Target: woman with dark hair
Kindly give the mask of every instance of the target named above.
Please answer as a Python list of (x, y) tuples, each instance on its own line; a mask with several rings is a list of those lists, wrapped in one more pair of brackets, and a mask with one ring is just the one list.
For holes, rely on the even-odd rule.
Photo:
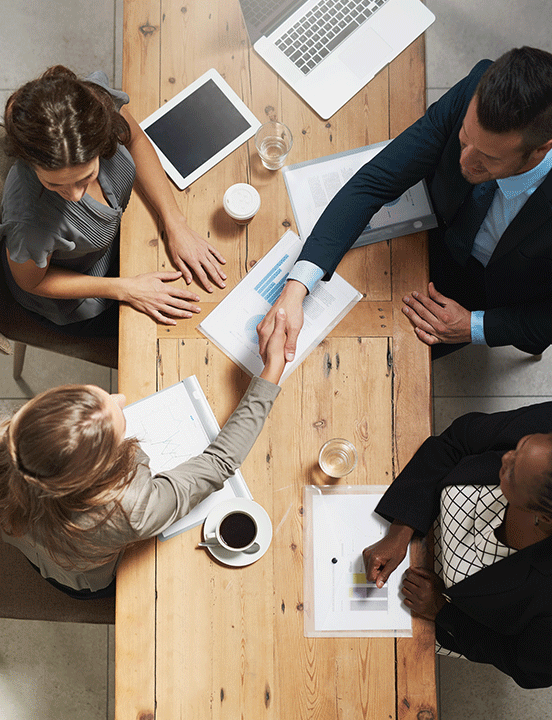
[[(2, 259), (10, 290), (20, 304), (45, 322), (73, 335), (112, 335), (117, 333), (117, 301), (125, 302), (163, 324), (175, 324), (177, 318), (186, 318), (199, 311), (197, 295), (173, 284), (181, 275), (189, 285), (193, 270), (207, 291), (213, 291), (212, 283), (224, 288), (226, 277), (219, 264), (226, 262), (220, 253), (187, 225), (150, 141), (124, 106), (129, 100), (127, 94), (110, 89), (104, 73), (94, 73), (83, 81), (65, 67), (55, 66), (36, 80), (26, 83), (8, 99), (4, 117), (6, 153), (17, 159), (7, 178), (3, 194), (2, 227), (6, 247)], [(169, 252), (178, 272), (147, 273), (133, 277), (119, 277), (118, 250), (121, 216), (128, 202), (135, 178), (163, 222)]]
[(548, 402), (494, 414), (470, 413), (459, 418), (439, 436), (428, 438), (386, 491), (375, 511), (391, 523), (386, 537), (364, 550), (367, 579), (381, 588), (405, 556), (413, 534), (424, 536), (434, 528), (436, 573), (420, 567), (409, 567), (403, 579), (404, 602), (410, 609), (435, 624), (437, 652), (493, 665), (526, 689), (552, 686), (552, 421), (552, 403)]
[(98, 387), (87, 385), (63, 386), (42, 393), (25, 404), (0, 430), (0, 531), (3, 540), (19, 548), (39, 572), (52, 584), (71, 596), (83, 599), (108, 596), (114, 594), (116, 569), (126, 546), (136, 541), (155, 536), (186, 514), (210, 493), (221, 488), (225, 480), (233, 475), (251, 449), (280, 390), (277, 385), (285, 364), (283, 353), (285, 316), (280, 314), (269, 345), (268, 358), (260, 377), (254, 377), (241, 401), (216, 438), (201, 455), (194, 457), (171, 470), (152, 475), (147, 457), (135, 439), (125, 439), (124, 395), (110, 395)]

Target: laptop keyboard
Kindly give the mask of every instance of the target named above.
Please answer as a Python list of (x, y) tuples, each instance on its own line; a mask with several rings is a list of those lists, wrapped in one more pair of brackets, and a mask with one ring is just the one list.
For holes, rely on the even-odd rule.
[(320, 62), (355, 30), (373, 15), (388, 0), (322, 0), (314, 7), (279, 39), (275, 41), (276, 45), (296, 66), (305, 75), (312, 71)]
[(260, 25), (276, 11), (281, 7), (281, 0), (263, 0), (263, 2), (259, 2), (259, 0), (240, 0), (240, 4), (244, 15), (254, 25)]

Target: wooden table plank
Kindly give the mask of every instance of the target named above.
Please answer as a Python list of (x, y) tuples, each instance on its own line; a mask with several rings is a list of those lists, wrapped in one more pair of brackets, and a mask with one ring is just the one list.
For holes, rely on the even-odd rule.
[[(387, 337), (393, 334), (394, 323), (393, 304), (389, 301), (382, 301), (378, 302), (361, 302), (354, 306), (346, 316), (330, 333), (329, 337), (349, 337), (353, 336), (372, 337)], [(157, 326), (157, 339), (199, 338), (203, 336), (197, 325), (215, 308), (217, 303), (203, 302), (201, 306), (203, 311), (188, 320), (179, 320), (175, 326)]]
[[(393, 348), (396, 461), (396, 473), (402, 469), (431, 431), (431, 371), (429, 347), (413, 338), (412, 326), (402, 311), (402, 297), (416, 288), (424, 292), (428, 282), (427, 251), (426, 234), (420, 233), (392, 241), (392, 282), (394, 326)], [(416, 642), (406, 639), (397, 639), (397, 699), (398, 720), (418, 719), (437, 720), (437, 708), (435, 674), (435, 644), (433, 623), (417, 618), (412, 618)], [(421, 37), (390, 65), (390, 81), (399, 101), (390, 104), (390, 136), (395, 137), (425, 112), (425, 45)], [(410, 562), (431, 567), (432, 554), (421, 542), (413, 542)]]
[[(115, 641), (115, 718), (120, 719), (153, 720), (155, 712), (155, 540), (128, 549), (117, 577)], [(137, 2), (124, 2), (123, 63), (123, 87), (131, 96), (130, 110), (140, 121), (159, 105), (158, 70), (160, 50), (160, 31), (161, 14), (159, 3)], [(129, 307), (120, 307), (119, 366), (118, 378), (119, 392), (123, 392), (131, 402), (151, 394), (156, 388), (155, 372), (156, 362), (156, 324), (149, 317), (137, 313)], [(121, 274), (130, 276), (157, 269), (159, 236), (157, 219), (137, 194), (133, 193), (122, 223), (121, 234)]]
[[(394, 679), (394, 643), (392, 639), (303, 638), (304, 609), (302, 536), (303, 522), (302, 491), (305, 484), (321, 484), (329, 482), (316, 465), (321, 444), (332, 437), (346, 437), (353, 441), (359, 454), (359, 463), (356, 469), (341, 482), (345, 484), (381, 483), (392, 474), (391, 402), (392, 396), (391, 374), (387, 365), (387, 338), (361, 339), (362, 351), (358, 352), (358, 339), (325, 340), (284, 384), (284, 392), (293, 396), (292, 404), (286, 398), (273, 409), (271, 436), (274, 447), (272, 463), (281, 481), (280, 491), (274, 494), (274, 524), (278, 531), (273, 542), (276, 601), (276, 629), (280, 702), (280, 717), (357, 719), (393, 716), (395, 708)], [(294, 408), (295, 422), (290, 422), (289, 406)]]

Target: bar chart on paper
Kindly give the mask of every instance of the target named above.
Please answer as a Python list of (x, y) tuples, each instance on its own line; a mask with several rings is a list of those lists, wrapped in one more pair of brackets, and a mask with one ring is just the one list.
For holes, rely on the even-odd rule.
[[(244, 370), (252, 375), (259, 375), (265, 367), (259, 354), (257, 326), (280, 295), (290, 272), (304, 244), (294, 232), (288, 230), (275, 245), (197, 327)], [(336, 273), (329, 282), (320, 284), (308, 295), (303, 304), (304, 324), (298, 339), (295, 361), (288, 363), (282, 376), (283, 381), (335, 326), (362, 296), (359, 292)]]
[(412, 636), (411, 614), (402, 602), (400, 592), (401, 577), (409, 562), (407, 556), (381, 589), (367, 580), (362, 552), (365, 547), (383, 539), (389, 524), (374, 512), (386, 486), (306, 486), (304, 490), (305, 528), (304, 540), (305, 574), (305, 631), (307, 636)]
[(269, 271), (254, 288), (257, 293), (263, 297), (271, 307), (280, 295), (290, 272), (283, 272), (282, 267), (285, 267), (290, 255), (285, 254)]

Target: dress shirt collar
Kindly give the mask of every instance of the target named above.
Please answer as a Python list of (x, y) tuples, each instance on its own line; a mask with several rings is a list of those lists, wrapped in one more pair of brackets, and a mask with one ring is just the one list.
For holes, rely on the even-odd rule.
[(503, 195), (508, 199), (514, 198), (524, 192), (532, 192), (541, 183), (552, 168), (552, 150), (550, 150), (540, 163), (530, 170), (524, 173), (497, 180), (498, 185)]

